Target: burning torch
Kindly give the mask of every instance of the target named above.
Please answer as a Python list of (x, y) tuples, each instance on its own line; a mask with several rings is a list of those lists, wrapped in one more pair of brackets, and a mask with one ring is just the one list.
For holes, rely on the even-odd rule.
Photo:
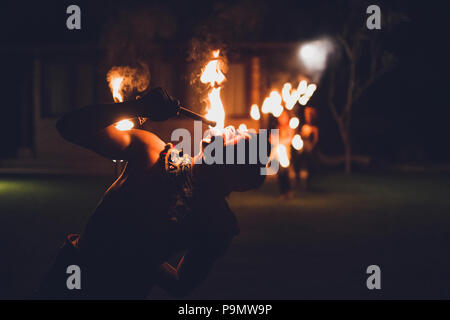
[(149, 91), (149, 92), (140, 98), (135, 100), (131, 100), (118, 103), (123, 105), (141, 109), (146, 111), (144, 117), (154, 121), (161, 121), (173, 116), (178, 116), (182, 115), (192, 119), (201, 121), (206, 124), (211, 126), (215, 126), (217, 122), (209, 120), (204, 116), (194, 112), (184, 106), (182, 106), (180, 100), (177, 99), (168, 95), (164, 89), (159, 87)]

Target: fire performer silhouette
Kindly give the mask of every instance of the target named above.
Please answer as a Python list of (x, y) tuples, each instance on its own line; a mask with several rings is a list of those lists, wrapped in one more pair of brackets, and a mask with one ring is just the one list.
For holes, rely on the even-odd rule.
[(314, 171), (317, 166), (318, 161), (317, 156), (317, 145), (319, 138), (319, 130), (317, 124), (317, 111), (312, 107), (306, 107), (304, 111), (305, 119), (305, 123), (301, 128), (300, 132), (303, 142), (303, 149), (299, 156), (300, 168), (300, 175), (304, 175), (305, 185), (308, 189), (311, 184), (311, 179)]
[[(227, 203), (226, 196), (233, 191), (245, 191), (260, 186), (266, 177), (259, 173), (264, 163), (249, 164), (247, 149), (245, 164), (213, 164), (197, 163), (198, 158), (204, 157), (203, 151), (192, 158), (164, 142), (153, 133), (140, 129), (120, 130), (113, 125), (123, 118), (143, 117), (158, 121), (163, 121), (178, 114), (180, 108), (179, 104), (158, 88), (156, 98), (151, 104), (131, 102), (86, 107), (67, 114), (58, 121), (57, 128), (64, 138), (110, 159), (126, 159), (128, 163), (121, 175), (107, 190), (88, 222), (82, 234), (69, 236), (58, 256), (54, 265), (44, 280), (38, 292), (41, 298), (145, 298), (154, 285), (158, 285), (176, 298), (188, 294), (207, 276), (215, 261), (223, 255), (239, 231), (237, 220)], [(259, 138), (254, 134), (224, 129), (225, 133), (202, 141), (203, 148), (213, 141), (228, 135), (232, 139), (224, 139), (223, 156), (232, 147), (236, 153), (237, 142), (241, 140), (248, 149), (250, 140)], [(66, 283), (68, 276), (66, 270), (69, 265), (78, 265), (81, 270), (81, 290), (68, 290)], [(185, 253), (175, 266), (166, 262), (180, 251)]]

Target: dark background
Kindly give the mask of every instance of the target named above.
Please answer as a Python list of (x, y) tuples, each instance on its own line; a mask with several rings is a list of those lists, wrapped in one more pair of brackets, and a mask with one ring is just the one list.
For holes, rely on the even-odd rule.
[[(447, 124), (449, 115), (448, 94), (448, 8), (443, 1), (375, 1), (382, 9), (394, 9), (406, 15), (409, 19), (386, 34), (385, 48), (398, 58), (398, 65), (374, 84), (354, 108), (352, 123), (353, 152), (371, 156), (373, 160), (369, 171), (355, 169), (350, 177), (340, 169), (321, 172), (314, 180), (310, 191), (296, 189), (292, 201), (280, 200), (276, 181), (267, 181), (260, 190), (231, 194), (229, 201), (239, 220), (241, 233), (225, 257), (218, 262), (211, 275), (189, 298), (209, 299), (220, 298), (225, 299), (366, 298), (371, 299), (450, 298), (449, 248), (450, 226), (449, 172), (426, 169), (448, 166), (450, 159)], [(103, 53), (106, 66), (132, 61), (146, 52), (140, 50), (153, 44), (165, 45), (170, 54), (179, 55), (187, 61), (195, 52), (190, 45), (193, 41), (210, 44), (220, 43), (230, 55), (235, 53), (234, 43), (297, 42), (335, 33), (349, 15), (355, 14), (348, 8), (364, 8), (368, 4), (361, 1), (278, 1), (39, 1), (1, 1), (0, 6), (0, 158), (17, 157), (17, 146), (22, 138), (20, 104), (32, 104), (31, 97), (20, 92), (17, 87), (31, 92), (30, 57), (37, 48), (75, 44), (89, 46)], [(29, 298), (50, 266), (67, 234), (81, 232), (97, 202), (115, 178), (53, 175), (10, 175), (0, 175), (0, 298)], [(320, 150), (328, 154), (342, 154), (343, 150), (337, 128), (326, 103), (326, 72), (311, 102), (320, 112)], [(135, 19), (144, 23), (127, 42), (111, 42), (107, 30), (127, 35), (126, 21), (133, 21), (138, 11), (151, 12), (150, 19)], [(380, 264), (383, 274), (381, 291), (369, 291), (365, 285), (367, 276), (365, 268), (371, 264)], [(69, 32), (66, 27), (66, 7), (71, 4), (80, 5), (82, 14), (82, 30)], [(392, 166), (408, 164), (426, 168), (415, 173)], [(151, 297), (168, 298), (164, 292), (156, 290)], [(366, 18), (365, 10), (358, 10), (356, 17)]]
[[(4, 53), (9, 46), (33, 47), (45, 45), (83, 43), (101, 47), (105, 43), (104, 30), (112, 25), (120, 25), (123, 12), (141, 7), (162, 10), (170, 19), (168, 26), (162, 29), (171, 29), (168, 33), (160, 32), (157, 25), (143, 25), (143, 29), (152, 27), (156, 30), (152, 38), (155, 43), (176, 44), (187, 44), (194, 39), (211, 42), (219, 41), (230, 46), (233, 42), (298, 41), (332, 33), (348, 13), (346, 9), (359, 2), (345, 1), (167, 1), (163, 3), (152, 1), (135, 1), (119, 2), (95, 1), (77, 2), (82, 12), (82, 30), (70, 32), (65, 26), (67, 15), (65, 11), (70, 2), (65, 1), (24, 3), (15, 1), (1, 3), (0, 29), (1, 47)], [(447, 46), (446, 5), (440, 1), (378, 1), (383, 13), (383, 8), (392, 8), (406, 15), (409, 21), (400, 24), (386, 35), (385, 47), (399, 59), (396, 67), (381, 78), (355, 106), (352, 124), (353, 152), (373, 156), (376, 163), (412, 163), (417, 164), (448, 163), (450, 157), (447, 139), (447, 120), (449, 113), (447, 94)], [(21, 77), (21, 69), (26, 70), (26, 66), (22, 65), (20, 54), (3, 54), (2, 73), (0, 84), (2, 119), (6, 119), (1, 128), (2, 143), (3, 155), (14, 155), (15, 139), (19, 139), (19, 134), (10, 134), (17, 132), (18, 120), (17, 108), (10, 107), (17, 101), (17, 93), (13, 91)], [(330, 153), (343, 153), (335, 122), (331, 117), (325, 98), (325, 85), (321, 85), (310, 103), (319, 107), (321, 126), (321, 150)], [(154, 24), (167, 23), (164, 16)], [(181, 55), (190, 56), (187, 48)], [(366, 19), (366, 14), (362, 11), (360, 19)], [(326, 73), (322, 80), (326, 82)]]

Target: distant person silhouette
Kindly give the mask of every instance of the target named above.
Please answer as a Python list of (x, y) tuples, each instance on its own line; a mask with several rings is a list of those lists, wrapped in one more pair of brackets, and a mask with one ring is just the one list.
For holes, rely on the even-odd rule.
[[(279, 144), (284, 146), (286, 151), (286, 156), (290, 158), (290, 154), (289, 152), (291, 144), (292, 139), (294, 135), (294, 130), (290, 128), (289, 123), (290, 118), (287, 110), (284, 110), (278, 118), (279, 140)], [(289, 167), (285, 168), (280, 165), (277, 175), (278, 182), (282, 199), (289, 199), (293, 197), (292, 188), (290, 178), (290, 171)]]
[(301, 127), (300, 134), (303, 141), (303, 147), (300, 153), (299, 158), (299, 165), (297, 166), (296, 175), (299, 168), (301, 176), (303, 173), (303, 180), (305, 181), (305, 185), (308, 189), (311, 184), (311, 179), (314, 172), (317, 166), (318, 162), (316, 147), (319, 140), (319, 130), (317, 124), (317, 111), (312, 107), (306, 107), (304, 111), (305, 123)]

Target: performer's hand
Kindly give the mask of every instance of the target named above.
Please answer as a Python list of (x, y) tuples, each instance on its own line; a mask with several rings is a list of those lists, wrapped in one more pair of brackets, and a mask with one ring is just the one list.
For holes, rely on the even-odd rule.
[(159, 87), (154, 89), (153, 89), (139, 100), (139, 104), (142, 104), (143, 111), (146, 117), (153, 121), (164, 121), (168, 119), (177, 115), (180, 109), (180, 104), (179, 100), (173, 97), (169, 96), (165, 90)]

